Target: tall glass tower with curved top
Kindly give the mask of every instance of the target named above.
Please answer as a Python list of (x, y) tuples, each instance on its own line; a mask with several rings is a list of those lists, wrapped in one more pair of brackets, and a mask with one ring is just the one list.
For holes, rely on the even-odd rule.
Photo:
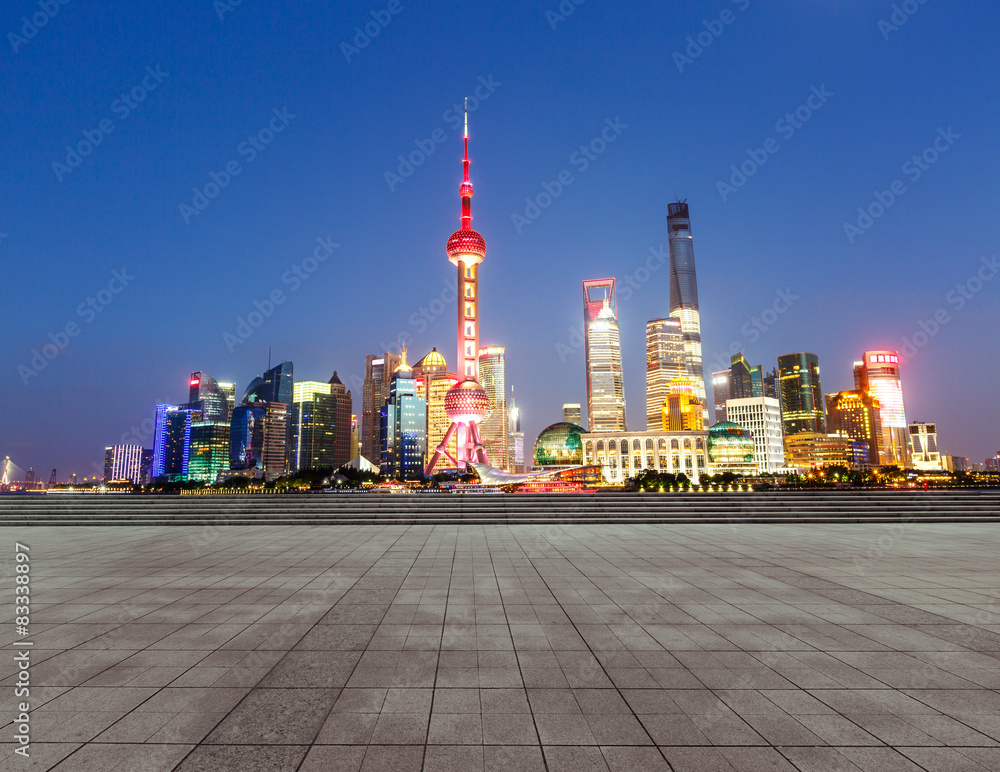
[(670, 276), (670, 316), (680, 320), (688, 376), (694, 384), (695, 393), (704, 406), (704, 420), (708, 422), (706, 391), (704, 377), (696, 271), (688, 203), (679, 201), (668, 205), (668, 237)]

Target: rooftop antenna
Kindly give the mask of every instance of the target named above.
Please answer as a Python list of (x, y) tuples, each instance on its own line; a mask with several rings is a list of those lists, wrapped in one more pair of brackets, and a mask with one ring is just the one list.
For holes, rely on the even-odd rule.
[(268, 363), (268, 370), (272, 369), (271, 368), (271, 347), (269, 344)]

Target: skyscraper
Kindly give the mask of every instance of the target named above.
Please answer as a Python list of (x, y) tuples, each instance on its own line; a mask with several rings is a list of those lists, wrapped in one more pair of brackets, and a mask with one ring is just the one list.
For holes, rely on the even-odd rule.
[(390, 378), (389, 397), (382, 409), (383, 452), (381, 460), (381, 473), (400, 480), (420, 478), (424, 464), (426, 439), (426, 400), (417, 394), (417, 386), (412, 370), (406, 362), (406, 351), (404, 347), (401, 352), (401, 363)]
[[(435, 347), (413, 366), (413, 372), (417, 385), (418, 394), (425, 398), (427, 419), (425, 465), (429, 462), (431, 456), (443, 439), (451, 425), (445, 406), (445, 399), (450, 389), (458, 383), (457, 377), (448, 370), (445, 358)], [(454, 434), (447, 449), (449, 455), (453, 458), (457, 456), (457, 442)]]
[(674, 432), (691, 431), (701, 431), (704, 427), (702, 404), (695, 391), (694, 385), (690, 379), (685, 377), (678, 377), (669, 384), (668, 392), (661, 410), (661, 430)]
[(347, 463), (356, 455), (356, 444), (352, 447), (352, 435), (353, 429), (352, 418), (353, 402), (351, 393), (342, 382), (335, 371), (329, 381), (334, 406), (334, 441), (332, 459), (332, 465), (335, 470)]
[(778, 400), (763, 396), (728, 400), (725, 404), (728, 421), (741, 427), (750, 433), (754, 443), (754, 460), (757, 472), (762, 474), (774, 472), (784, 467), (784, 447), (780, 408)]
[(171, 482), (188, 480), (188, 469), (192, 420), (200, 420), (200, 413), (182, 408), (176, 405), (160, 404), (156, 406), (154, 426), (153, 465), (151, 475), (152, 479), (162, 478)]
[(505, 346), (491, 346), (482, 348), (479, 352), (480, 381), (489, 399), (489, 411), (479, 426), (482, 443), (488, 456), (496, 467), (507, 469), (508, 445), (508, 422), (505, 379)]
[(142, 448), (138, 445), (117, 445), (106, 448), (104, 478), (106, 482), (122, 480), (128, 480), (134, 483), (141, 482), (141, 460)]
[(244, 470), (253, 476), (263, 476), (268, 481), (283, 475), (287, 469), (286, 464), (289, 455), (286, 442), (288, 434), (289, 412), (286, 403), (256, 400), (239, 406), (234, 409), (231, 421), (230, 444), (230, 470)]
[(382, 407), (388, 397), (390, 378), (399, 363), (399, 355), (386, 351), (382, 356), (370, 355), (366, 356), (366, 374), (363, 386), (361, 436), (361, 455), (373, 463), (379, 463), (381, 456), (380, 438), (381, 434), (380, 417)]
[(231, 429), (230, 417), (224, 421), (214, 420), (193, 421), (191, 425), (189, 458), (187, 479), (210, 483), (215, 483), (218, 472), (228, 469), (229, 461), (229, 445)]
[[(869, 391), (879, 400), (882, 435), (878, 464), (906, 467), (911, 463), (909, 440), (901, 383), (900, 362), (897, 351), (865, 351), (863, 360), (854, 364), (855, 388)], [(877, 463), (873, 457), (871, 464)]]
[(184, 407), (200, 412), (204, 421), (216, 421), (228, 423), (233, 406), (231, 399), (234, 394), (234, 384), (221, 384), (205, 372), (195, 372), (190, 375), (189, 386), (189, 401)]
[[(507, 467), (510, 472), (517, 474), (525, 473), (524, 434), (521, 428), (520, 410), (515, 404), (512, 386), (511, 403), (511, 408), (509, 412), (509, 442), (508, 446), (509, 454)], [(580, 406), (576, 405), (578, 416)]]
[(336, 418), (336, 406), (330, 383), (311, 381), (299, 381), (294, 383), (291, 417), (292, 429), (292, 463), (289, 471), (294, 472), (327, 467), (336, 469), (334, 457)]
[(937, 444), (937, 438), (936, 423), (915, 422), (908, 425), (908, 429), (912, 450), (912, 462), (915, 469), (927, 471), (943, 470), (942, 460)]
[(731, 357), (730, 380), (730, 399), (746, 399), (764, 396), (762, 366), (751, 366), (741, 352)]
[(693, 381), (696, 395), (705, 405), (705, 420), (708, 421), (706, 391), (703, 370), (700, 318), (695, 261), (688, 205), (685, 200), (668, 204), (668, 239), (670, 274), (670, 316), (680, 320), (683, 338), (688, 376)]
[(466, 109), (464, 138), (463, 181), (460, 186), (460, 195), (462, 203), (461, 228), (449, 238), (446, 248), (449, 260), (457, 268), (458, 322), (458, 355), (456, 373), (460, 382), (451, 388), (445, 397), (445, 408), (451, 423), (443, 439), (432, 455), (425, 471), (430, 475), (440, 457), (447, 454), (452, 437), (456, 437), (456, 454), (453, 459), (456, 467), (465, 470), (470, 461), (490, 463), (479, 434), (479, 424), (489, 411), (489, 398), (479, 381), (479, 296), (478, 266), (485, 259), (486, 245), (482, 236), (471, 228), (471, 202), (473, 187), (469, 179), (468, 134), (468, 115)]
[(878, 466), (882, 441), (882, 434), (879, 401), (869, 391), (855, 390), (825, 394), (827, 422), (827, 429), (830, 434), (840, 434), (868, 444), (870, 463)]
[[(281, 403), (286, 405), (286, 419), (290, 419), (293, 394), (293, 362), (285, 361), (278, 365), (270, 368), (264, 372), (262, 377), (255, 378), (250, 384), (244, 394), (243, 403), (247, 404), (259, 401), (270, 403)], [(287, 454), (284, 464), (286, 470), (292, 465), (291, 420), (286, 420), (285, 425), (286, 433), (284, 445)]]
[(562, 407), (563, 422), (571, 423), (577, 425), (582, 425), (582, 407), (580, 403), (564, 403)]
[(824, 401), (820, 380), (818, 358), (814, 353), (800, 352), (779, 356), (778, 363), (783, 428), (785, 437), (802, 432), (821, 434), (825, 433)]
[(626, 408), (625, 404), (621, 352), (614, 278), (583, 281), (585, 357), (589, 431), (626, 431)]
[(714, 410), (715, 423), (719, 423), (727, 421), (726, 402), (731, 396), (730, 382), (731, 378), (731, 369), (717, 371), (712, 373), (712, 379)]
[(669, 390), (669, 384), (675, 379), (686, 375), (685, 352), (683, 335), (680, 320), (675, 318), (648, 320), (646, 327), (646, 431), (658, 430), (662, 422), (662, 414), (663, 406)]

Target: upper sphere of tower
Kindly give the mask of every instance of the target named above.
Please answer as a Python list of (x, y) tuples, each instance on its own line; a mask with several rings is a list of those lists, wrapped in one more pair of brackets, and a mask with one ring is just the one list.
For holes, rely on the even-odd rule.
[(461, 255), (473, 255), (479, 258), (478, 262), (484, 259), (486, 252), (486, 244), (484, 238), (475, 230), (468, 228), (462, 228), (452, 234), (447, 243), (447, 254), (453, 262)]

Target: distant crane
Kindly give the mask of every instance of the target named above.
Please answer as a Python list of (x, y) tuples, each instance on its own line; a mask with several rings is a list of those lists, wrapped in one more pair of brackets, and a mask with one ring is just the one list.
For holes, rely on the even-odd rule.
[(53, 468), (49, 479), (48, 488), (52, 488), (58, 483), (56, 478), (57, 472), (56, 468)]

